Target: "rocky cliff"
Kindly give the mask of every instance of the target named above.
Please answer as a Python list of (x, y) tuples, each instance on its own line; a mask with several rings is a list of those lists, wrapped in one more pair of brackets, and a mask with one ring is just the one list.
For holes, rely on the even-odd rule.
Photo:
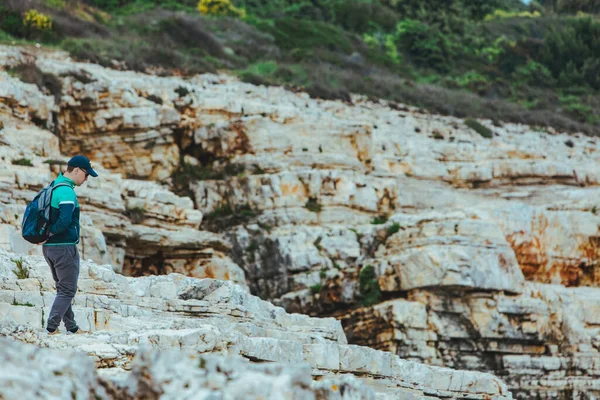
[[(353, 96), (351, 103), (321, 101), (280, 88), (251, 86), (224, 75), (204, 75), (186, 79), (115, 71), (71, 60), (63, 53), (7, 46), (0, 48), (1, 179), (1, 246), (13, 253), (37, 255), (39, 250), (20, 241), (18, 227), (23, 206), (58, 170), (71, 153), (85, 152), (102, 174), (78, 190), (86, 220), (80, 252), (119, 285), (157, 285), (152, 295), (103, 284), (89, 294), (108, 298), (100, 303), (88, 300), (87, 316), (111, 312), (121, 324), (90, 324), (88, 353), (103, 340), (111, 357), (95, 356), (101, 371), (122, 368), (130, 373), (101, 372), (101, 387), (115, 396), (143, 396), (139, 390), (165, 391), (162, 363), (175, 356), (136, 350), (141, 343), (180, 347), (190, 341), (197, 354), (200, 333), (180, 329), (199, 329), (205, 315), (227, 314), (221, 301), (208, 305), (216, 310), (196, 312), (187, 302), (204, 298), (187, 297), (185, 287), (220, 285), (286, 317), (279, 324), (294, 333), (297, 326), (332, 323), (335, 338), (318, 327), (297, 337), (271, 336), (254, 313), (218, 332), (244, 330), (244, 335), (199, 352), (237, 354), (253, 361), (308, 362), (305, 372), (256, 367), (255, 373), (271, 382), (289, 375), (301, 377), (293, 384), (319, 398), (321, 380), (349, 372), (359, 377), (346, 383), (359, 391), (373, 389), (381, 395), (409, 389), (414, 396), (507, 396), (502, 382), (484, 374), (453, 378), (447, 367), (491, 373), (503, 379), (516, 398), (592, 398), (600, 394), (600, 346), (599, 234), (597, 211), (599, 140), (581, 135), (565, 135), (546, 128), (435, 116), (410, 107)], [(26, 309), (10, 302), (25, 290), (51, 297), (49, 280), (30, 290), (18, 279), (4, 287), (7, 307), (2, 315), (18, 315), (16, 324), (5, 322), (10, 336), (50, 347), (66, 347), (68, 339), (40, 339), (24, 314), (38, 320), (47, 301)], [(131, 334), (131, 330), (149, 330), (148, 319), (154, 313), (167, 319), (150, 341)], [(287, 314), (257, 300), (244, 289), (291, 312), (338, 319), (341, 324)], [(212, 358), (200, 363), (209, 375), (223, 362), (235, 369), (244, 361)], [(345, 354), (342, 345), (367, 354), (347, 356), (362, 366), (343, 367), (334, 354)], [(409, 362), (424, 372), (412, 379), (387, 366)], [(254, 338), (264, 338), (270, 349), (239, 350)], [(311, 350), (307, 335), (335, 350)], [(44, 273), (37, 258), (25, 258), (40, 276)], [(123, 305), (139, 307), (140, 315), (121, 312)], [(236, 385), (226, 378), (219, 391), (235, 390)], [(194, 278), (228, 279), (241, 286)], [(384, 353), (343, 343), (347, 342), (388, 351)], [(311, 359), (333, 354), (336, 360)], [(111, 271), (97, 265), (112, 264)]]
[(38, 256), (19, 257), (0, 249), (0, 335), (32, 345), (27, 346), (3, 339), (1, 349), (0, 395), (7, 399), (18, 398), (112, 398), (116, 399), (185, 398), (211, 399), (220, 394), (225, 398), (318, 399), (464, 398), (481, 399), (511, 397), (506, 385), (497, 378), (487, 374), (433, 367), (405, 360), (391, 353), (348, 344), (340, 322), (332, 318), (319, 319), (298, 314), (288, 314), (282, 309), (251, 295), (242, 287), (227, 281), (191, 278), (175, 273), (167, 276), (125, 277), (114, 272), (111, 266), (85, 262), (81, 266), (78, 293), (74, 301), (75, 318), (86, 334), (46, 336), (42, 330), (54, 298), (54, 283), (43, 258)]

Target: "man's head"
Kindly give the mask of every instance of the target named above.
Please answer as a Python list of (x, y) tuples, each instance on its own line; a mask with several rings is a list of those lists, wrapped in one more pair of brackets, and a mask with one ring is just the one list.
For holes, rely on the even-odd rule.
[(87, 180), (88, 176), (96, 177), (99, 175), (92, 168), (90, 162), (88, 158), (82, 155), (76, 155), (69, 160), (67, 164), (67, 169), (64, 176), (74, 181), (77, 186), (81, 185)]

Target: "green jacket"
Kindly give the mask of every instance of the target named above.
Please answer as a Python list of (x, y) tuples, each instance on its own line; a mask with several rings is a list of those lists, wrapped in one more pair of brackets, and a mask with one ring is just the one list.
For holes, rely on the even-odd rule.
[(80, 207), (74, 190), (75, 184), (71, 179), (64, 177), (62, 173), (54, 180), (55, 184), (65, 182), (69, 186), (62, 186), (55, 189), (52, 194), (50, 216), (50, 237), (44, 246), (60, 245), (69, 245), (79, 243), (80, 227), (79, 221), (80, 213)]

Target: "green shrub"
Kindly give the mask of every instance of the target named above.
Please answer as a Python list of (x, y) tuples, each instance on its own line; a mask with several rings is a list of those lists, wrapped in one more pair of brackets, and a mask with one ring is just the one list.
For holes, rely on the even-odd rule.
[(133, 2), (135, 0), (88, 0), (89, 4), (99, 8), (109, 10), (113, 10), (117, 8), (125, 5), (125, 4)]
[(238, 176), (244, 173), (245, 171), (245, 165), (241, 164), (235, 164), (230, 162), (226, 162), (223, 168), (223, 174), (226, 176)]
[(472, 129), (481, 135), (482, 137), (487, 138), (492, 138), (493, 136), (493, 132), (488, 128), (483, 125), (477, 121), (473, 119), (466, 119), (464, 122), (466, 126), (470, 127)]
[(495, 19), (514, 18), (537, 18), (541, 16), (540, 11), (532, 11), (534, 12), (526, 11), (513, 11), (495, 10), (494, 12), (485, 16), (484, 21), (490, 21)]
[(261, 30), (270, 34), (275, 38), (275, 43), (282, 49), (290, 50), (295, 49), (304, 49), (311, 50), (317, 48), (324, 48), (330, 51), (337, 51), (345, 53), (350, 53), (353, 48), (349, 35), (341, 29), (329, 23), (288, 18), (283, 18), (272, 21), (260, 21), (256, 22), (256, 26)]
[(0, 29), (5, 32), (12, 36), (17, 37), (23, 37), (25, 34), (25, 27), (23, 26), (22, 19), (20, 13), (13, 10), (11, 10), (0, 4)]
[(434, 21), (442, 21), (446, 23), (451, 23), (456, 20), (466, 19), (473, 20), (481, 20), (487, 15), (498, 9), (510, 9), (525, 10), (526, 6), (519, 1), (503, 0), (474, 1), (470, 0), (430, 0), (425, 2), (420, 0), (382, 0), (382, 3), (389, 6), (400, 14), (408, 18), (420, 18), (429, 22)]
[(600, 46), (596, 45), (600, 42), (600, 21), (590, 17), (583, 18), (571, 18), (564, 20), (561, 24), (557, 24), (545, 38), (538, 60), (547, 67), (555, 78), (565, 87), (573, 85), (587, 85), (597, 90), (600, 89), (600, 74), (598, 69), (600, 65)]
[(320, 244), (322, 240), (322, 237), (318, 237), (313, 243), (315, 247), (319, 250), (323, 249), (322, 248)]
[(55, 9), (60, 10), (64, 9), (66, 4), (65, 1), (66, 0), (46, 0), (46, 5), (50, 7)]
[(363, 37), (364, 42), (372, 49), (378, 49), (384, 52), (389, 59), (393, 64), (399, 64), (402, 58), (399, 52), (396, 45), (396, 35), (392, 34), (388, 34), (380, 32), (373, 33), (375, 34), (366, 33)]
[(174, 90), (178, 95), (179, 97), (183, 97), (189, 94), (189, 90), (187, 88), (180, 86), (179, 86)]
[(359, 289), (362, 299), (362, 304), (366, 307), (368, 307), (378, 303), (381, 298), (381, 292), (375, 270), (372, 265), (367, 265), (360, 270), (359, 277)]
[(246, 221), (250, 218), (259, 215), (257, 211), (252, 209), (248, 204), (238, 206), (234, 209), (228, 204), (218, 207), (211, 212), (206, 215), (206, 218), (212, 219), (226, 217), (235, 217), (236, 221), (232, 222), (236, 222)]
[(0, 42), (10, 42), (15, 41), (15, 38), (8, 33), (1, 30), (0, 31)]
[(294, 64), (279, 64), (274, 61), (267, 61), (250, 64), (246, 69), (237, 72), (242, 81), (258, 85), (282, 85), (287, 84), (306, 85), (309, 81), (307, 73), (302, 65)]
[(393, 31), (399, 16), (395, 11), (378, 1), (350, 0), (337, 2), (334, 9), (334, 22), (346, 30), (361, 33), (372, 31), (375, 26), (385, 32)]
[(312, 212), (316, 212), (317, 213), (321, 212), (322, 208), (323, 207), (319, 204), (317, 199), (312, 197), (310, 198), (309, 198), (305, 205), (305, 208)]
[(247, 67), (244, 72), (254, 74), (260, 76), (269, 76), (274, 74), (278, 67), (277, 63), (274, 61), (268, 61), (264, 62), (255, 63)]
[(555, 82), (548, 68), (545, 66), (533, 60), (529, 60), (526, 64), (517, 68), (513, 75), (518, 82), (522, 84), (545, 86), (547, 87), (553, 85)]
[(256, 164), (255, 164), (253, 169), (252, 174), (257, 175), (262, 175), (266, 173), (265, 170), (260, 167), (260, 165)]
[(314, 294), (320, 293), (322, 286), (321, 282), (310, 287), (311, 292)]
[(386, 215), (382, 215), (375, 217), (371, 222), (371, 224), (377, 225), (378, 224), (383, 224), (387, 222), (388, 218)]
[(567, 95), (563, 96), (559, 96), (559, 100), (562, 107), (576, 118), (582, 121), (595, 120), (592, 112), (592, 107), (582, 103), (581, 99), (577, 96), (573, 95)]
[(48, 159), (44, 161), (44, 163), (52, 165), (66, 165), (67, 163), (66, 161), (62, 160), (60, 160)]
[(596, 14), (600, 13), (600, 3), (595, 0), (559, 0), (561, 1), (555, 2), (556, 6), (556, 11), (560, 12), (573, 13), (592, 13)]
[(235, 212), (238, 215), (242, 217), (249, 218), (258, 215), (257, 211), (251, 208), (249, 204), (246, 204), (236, 207)]
[(230, 216), (234, 214), (233, 210), (230, 205), (224, 205), (214, 209), (214, 210), (206, 215), (207, 218), (216, 218)]
[(439, 25), (433, 24), (430, 25), (421, 21), (412, 19), (404, 19), (397, 24), (397, 42), (399, 47), (410, 56), (410, 58), (415, 64), (432, 68), (439, 70), (449, 70), (449, 64), (455, 55), (455, 51), (452, 38), (441, 30)]
[(113, 59), (123, 62), (128, 69), (145, 72), (148, 67), (159, 66), (168, 69), (177, 69), (190, 73), (215, 72), (214, 67), (204, 59), (203, 52), (199, 55), (187, 50), (182, 49), (177, 46), (157, 43), (153, 45), (146, 40), (132, 37), (126, 37), (119, 40), (115, 39), (90, 39), (68, 38), (61, 42), (60, 46), (71, 54), (75, 59), (88, 61), (108, 67), (113, 67)]
[(396, 233), (400, 230), (400, 225), (397, 223), (395, 223), (393, 224), (387, 228), (387, 235), (388, 237)]
[(500, 58), (504, 54), (506, 46), (511, 44), (505, 36), (501, 35), (495, 39), (492, 43), (484, 43), (479, 51), (480, 54), (491, 64), (496, 63)]
[(451, 78), (452, 83), (461, 88), (466, 88), (470, 89), (474, 91), (480, 90), (488, 86), (490, 82), (488, 81), (487, 77), (482, 75), (475, 71), (469, 71), (464, 74), (455, 78)]
[(145, 98), (157, 104), (162, 105), (163, 103), (163, 102), (162, 98), (156, 95), (152, 94), (149, 95)]
[(21, 257), (20, 259), (11, 259), (11, 261), (15, 263), (16, 267), (17, 268), (13, 270), (13, 272), (17, 278), (18, 279), (25, 279), (29, 278), (29, 270), (24, 265), (24, 261)]
[(14, 165), (29, 166), (29, 167), (33, 166), (33, 165), (30, 159), (24, 158), (19, 158), (21, 159), (12, 160), (12, 164)]

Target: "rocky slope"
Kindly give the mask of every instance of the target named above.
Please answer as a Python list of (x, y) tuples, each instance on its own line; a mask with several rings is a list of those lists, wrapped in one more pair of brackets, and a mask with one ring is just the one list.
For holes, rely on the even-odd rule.
[(89, 398), (141, 399), (156, 398), (214, 398), (219, 393), (227, 398), (318, 399), (415, 398), (511, 398), (506, 385), (493, 375), (434, 367), (404, 360), (390, 353), (348, 344), (340, 323), (332, 318), (319, 319), (297, 314), (288, 314), (282, 309), (248, 294), (244, 288), (227, 281), (190, 278), (179, 274), (134, 278), (128, 278), (114, 272), (111, 266), (84, 262), (80, 269), (79, 291), (74, 301), (76, 319), (85, 334), (46, 336), (42, 330), (54, 298), (54, 283), (44, 259), (38, 256), (19, 257), (0, 249), (0, 335), (38, 346), (19, 345), (7, 339), (1, 339), (0, 398), (11, 398)]
[(248, 287), (253, 293), (292, 312), (339, 318), (350, 342), (387, 350), (407, 359), (435, 365), (490, 372), (502, 377), (517, 398), (593, 398), (598, 395), (599, 268), (597, 196), (600, 141), (594, 138), (513, 124), (498, 126), (480, 120), (482, 127), (453, 118), (430, 115), (412, 108), (354, 97), (351, 104), (310, 99), (306, 94), (239, 83), (231, 77), (207, 75), (186, 79), (113, 71), (95, 65), (71, 62), (64, 54), (16, 47), (0, 47), (0, 117), (3, 123), (1, 216), (2, 246), (12, 252), (35, 254), (40, 250), (20, 242), (17, 227), (24, 203), (58, 171), (55, 161), (82, 151), (101, 166), (102, 177), (79, 189), (86, 221), (81, 253), (100, 264), (111, 263), (114, 270), (132, 276), (178, 272), (191, 277), (227, 279)]

